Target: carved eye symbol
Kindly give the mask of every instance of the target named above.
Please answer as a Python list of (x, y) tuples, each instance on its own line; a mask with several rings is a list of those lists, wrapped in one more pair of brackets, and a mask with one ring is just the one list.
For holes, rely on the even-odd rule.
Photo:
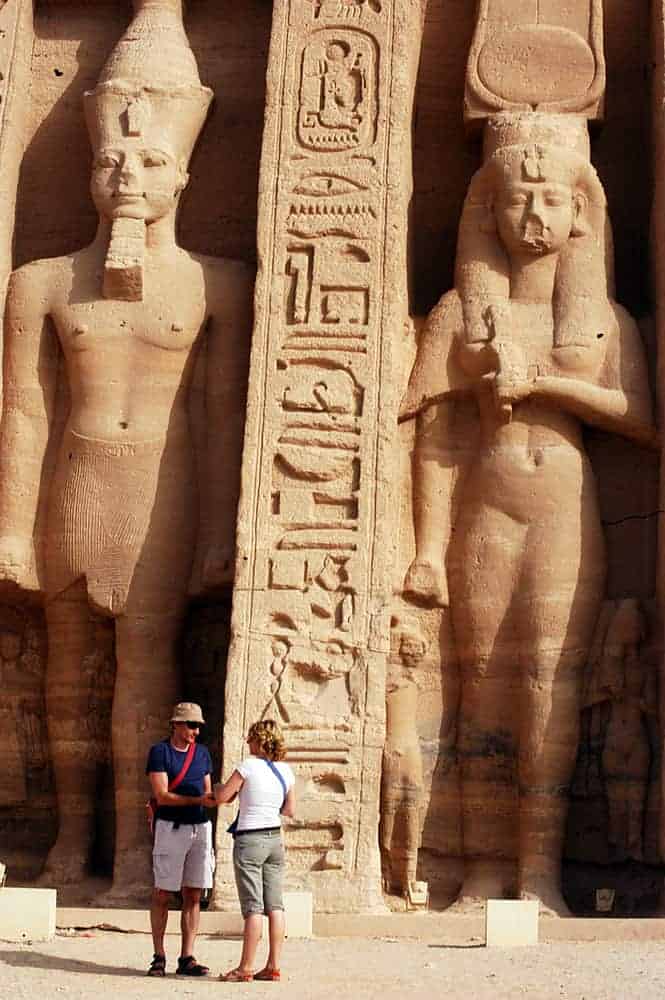
[(302, 179), (295, 189), (296, 193), (307, 196), (322, 197), (338, 196), (367, 190), (366, 187), (348, 178), (333, 174), (316, 174)]

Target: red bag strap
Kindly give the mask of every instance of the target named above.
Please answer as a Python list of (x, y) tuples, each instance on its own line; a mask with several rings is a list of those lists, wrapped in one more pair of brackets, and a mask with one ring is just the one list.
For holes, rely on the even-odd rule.
[(194, 757), (196, 749), (196, 743), (192, 743), (189, 747), (184, 761), (180, 771), (169, 785), (167, 790), (173, 791), (184, 779), (189, 769)]

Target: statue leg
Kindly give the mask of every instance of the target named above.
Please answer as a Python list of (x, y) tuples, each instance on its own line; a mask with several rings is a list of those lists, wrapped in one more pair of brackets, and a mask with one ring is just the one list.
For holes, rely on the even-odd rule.
[(403, 889), (406, 893), (417, 877), (417, 867), (421, 834), (421, 816), (420, 801), (422, 797), (422, 792), (414, 790), (405, 804), (406, 846), (406, 883)]
[(457, 906), (470, 906), (489, 898), (501, 898), (515, 886), (517, 811), (516, 763), (519, 718), (515, 708), (519, 694), (519, 666), (512, 619), (513, 592), (527, 528), (494, 509), (480, 505), (474, 511), (463, 512), (458, 523), (459, 541), (451, 554), (451, 602), (453, 626), (461, 674), (461, 702), (458, 720), (458, 746), (461, 772), (464, 881)]
[(122, 900), (149, 892), (152, 882), (151, 839), (148, 830), (145, 805), (150, 793), (145, 768), (149, 746), (168, 736), (168, 722), (173, 705), (178, 700), (180, 676), (176, 653), (182, 625), (183, 613), (180, 609), (173, 614), (124, 614), (116, 620), (116, 649), (117, 669), (112, 718), (112, 739), (115, 792), (115, 830), (114, 873), (111, 897)]
[(393, 835), (397, 806), (395, 796), (385, 791), (385, 779), (384, 781), (384, 790), (382, 794), (379, 840), (381, 855), (384, 889), (389, 892), (392, 890), (393, 870), (391, 853), (393, 844)]
[(86, 671), (84, 661), (97, 647), (95, 634), (99, 621), (90, 613), (84, 581), (79, 581), (45, 604), (48, 635), (48, 658), (46, 678), (46, 703), (50, 756), (54, 774), (58, 812), (58, 833), (56, 841), (49, 853), (41, 881), (45, 886), (81, 882), (87, 873), (94, 832), (99, 734), (90, 731), (90, 707), (95, 678), (93, 671)]
[(520, 897), (540, 899), (543, 911), (562, 915), (569, 913), (561, 892), (561, 868), (570, 785), (578, 751), (580, 723), (580, 698), (582, 675), (604, 593), (605, 573), (604, 546), (599, 524), (590, 518), (583, 520), (561, 507), (553, 519), (554, 525), (538, 524), (538, 535), (529, 548), (519, 589), (520, 604), (516, 618), (520, 635), (522, 674), (520, 707), (519, 762), (519, 853), (518, 880)]

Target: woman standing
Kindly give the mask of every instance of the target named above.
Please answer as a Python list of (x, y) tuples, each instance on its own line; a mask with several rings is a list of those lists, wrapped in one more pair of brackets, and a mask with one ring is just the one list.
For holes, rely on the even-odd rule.
[[(285, 858), (281, 832), (281, 815), (293, 817), (295, 813), (295, 777), (289, 765), (283, 762), (286, 748), (280, 731), (274, 720), (264, 720), (251, 725), (246, 739), (251, 755), (237, 766), (226, 783), (214, 786), (216, 804), (230, 803), (238, 794), (239, 808), (237, 817), (230, 829), (234, 837), (233, 859), (235, 876), (244, 924), (242, 955), (238, 966), (219, 977), (228, 982), (259, 980), (276, 981), (280, 979), (280, 959), (285, 927), (282, 888)], [(266, 966), (255, 974), (253, 968), (256, 951), (260, 939), (264, 913), (269, 918), (269, 952)]]

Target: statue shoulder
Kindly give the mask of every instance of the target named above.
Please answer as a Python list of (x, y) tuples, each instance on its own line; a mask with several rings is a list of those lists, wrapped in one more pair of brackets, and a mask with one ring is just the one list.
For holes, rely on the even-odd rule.
[(244, 261), (231, 258), (222, 258), (201, 254), (192, 255), (201, 267), (206, 287), (206, 291), (209, 303), (219, 302), (222, 307), (226, 304), (227, 308), (233, 304), (247, 303), (251, 305), (253, 294), (256, 271), (253, 266)]
[(60, 257), (39, 259), (25, 264), (13, 271), (10, 277), (8, 289), (8, 300), (10, 307), (24, 307), (29, 304), (32, 310), (38, 305), (46, 313), (58, 288), (69, 287), (68, 277), (72, 274), (74, 263), (74, 255)]
[(453, 336), (463, 330), (463, 315), (460, 297), (456, 289), (453, 289), (443, 295), (427, 316), (423, 332), (431, 331), (430, 335), (439, 336)]

